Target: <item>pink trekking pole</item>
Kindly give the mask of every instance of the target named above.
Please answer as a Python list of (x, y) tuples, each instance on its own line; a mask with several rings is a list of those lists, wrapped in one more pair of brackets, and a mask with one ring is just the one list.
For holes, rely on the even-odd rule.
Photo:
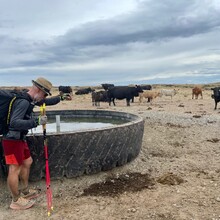
[[(44, 148), (45, 154), (45, 163), (46, 179), (46, 188), (47, 204), (47, 211), (49, 217), (51, 213), (52, 210), (53, 212), (52, 199), (52, 191), (50, 187), (50, 174), (49, 169), (48, 152), (47, 138), (46, 133), (46, 124), (41, 126), (43, 127)], [(46, 107), (45, 102), (40, 108), (41, 115), (46, 115)]]

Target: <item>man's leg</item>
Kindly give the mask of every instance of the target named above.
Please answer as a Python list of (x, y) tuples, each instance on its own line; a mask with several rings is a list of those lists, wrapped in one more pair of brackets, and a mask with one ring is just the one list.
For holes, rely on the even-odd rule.
[(20, 197), (20, 194), (18, 189), (19, 181), (19, 175), (21, 168), (21, 166), (12, 164), (10, 165), (9, 166), (9, 171), (7, 180), (8, 186), (11, 192), (13, 198), (12, 199), (12, 203), (11, 201), (10, 207), (11, 209), (22, 210), (27, 209), (33, 206), (35, 202), (34, 200), (30, 200)]
[(10, 208), (18, 210), (22, 210), (27, 209), (33, 206), (35, 202), (34, 200), (30, 200), (26, 198), (21, 197), (21, 194), (18, 188), (19, 184), (19, 179), (23, 162), (23, 156), (26, 155), (25, 158), (29, 158), (30, 156), (31, 155), (24, 154), (26, 146), (26, 143), (22, 141), (8, 140), (3, 140), (3, 147), (5, 156), (6, 164), (10, 165), (9, 166), (9, 169), (7, 181), (10, 192), (11, 190), (12, 198), (13, 196), (12, 201), (10, 205)]
[(30, 199), (38, 197), (40, 194), (41, 189), (32, 189), (28, 187), (28, 183), (30, 171), (30, 168), (33, 161), (32, 157), (28, 157), (30, 158), (25, 159), (22, 164), (21, 167), (21, 171), (19, 177), (20, 177), (21, 187), (21, 194), (20, 194), (23, 198)]
[(22, 168), (18, 165), (11, 164), (10, 166), (9, 164), (9, 169), (7, 181), (8, 186), (12, 195), (14, 201), (18, 201), (17, 200), (19, 197), (19, 192), (18, 188), (19, 182), (19, 174), (21, 169)]
[(24, 190), (28, 188), (28, 183), (30, 171), (30, 168), (33, 161), (32, 157), (28, 157), (30, 158), (25, 159), (22, 164), (21, 167), (20, 175), (19, 175), (21, 183), (21, 187), (23, 191)]

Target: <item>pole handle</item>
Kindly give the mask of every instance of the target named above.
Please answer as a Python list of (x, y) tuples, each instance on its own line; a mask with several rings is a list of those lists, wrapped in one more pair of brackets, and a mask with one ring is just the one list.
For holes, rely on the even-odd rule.
[[(46, 105), (44, 102), (43, 105), (40, 106), (40, 115), (42, 116), (46, 115)], [(46, 124), (44, 125), (42, 125), (43, 131), (46, 131)]]

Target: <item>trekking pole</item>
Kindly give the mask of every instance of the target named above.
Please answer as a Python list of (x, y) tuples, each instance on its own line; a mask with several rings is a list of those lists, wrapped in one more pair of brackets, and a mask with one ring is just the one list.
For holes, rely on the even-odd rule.
[[(46, 124), (44, 125), (42, 125), (43, 131), (44, 146), (45, 156), (45, 163), (46, 179), (46, 188), (47, 204), (47, 212), (49, 217), (51, 213), (52, 210), (53, 212), (52, 199), (52, 192), (50, 186), (50, 174), (49, 169), (48, 152), (47, 138), (46, 133)], [(45, 102), (41, 107), (40, 105), (40, 110), (41, 116), (46, 115), (46, 107)]]

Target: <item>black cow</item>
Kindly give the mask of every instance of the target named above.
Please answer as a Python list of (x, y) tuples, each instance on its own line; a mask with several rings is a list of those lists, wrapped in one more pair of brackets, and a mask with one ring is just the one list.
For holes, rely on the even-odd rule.
[(150, 85), (141, 85), (142, 90), (152, 90), (152, 86)]
[(74, 93), (77, 95), (89, 94), (91, 92), (96, 91), (93, 89), (90, 88), (92, 87), (87, 87), (89, 88), (81, 89), (78, 90)]
[(115, 99), (120, 99), (118, 100), (126, 99), (127, 106), (130, 106), (130, 99), (131, 101), (134, 97), (139, 95), (139, 93), (143, 92), (143, 91), (140, 86), (136, 85), (135, 87), (123, 86), (116, 86), (112, 88), (111, 87), (108, 91), (109, 105), (111, 105), (111, 100), (113, 103), (115, 107)]
[(63, 95), (64, 93), (73, 95), (72, 90), (73, 89), (69, 86), (59, 86), (58, 88), (60, 95)]
[(114, 87), (114, 84), (101, 84), (104, 90), (108, 90), (110, 88)]
[(109, 100), (108, 96), (107, 91), (100, 91), (96, 92), (92, 92), (92, 103), (94, 107), (94, 105), (96, 106), (100, 106), (100, 102), (109, 102)]
[(211, 96), (215, 101), (215, 109), (214, 107), (215, 111), (217, 107), (217, 103), (220, 102), (220, 87), (214, 87), (216, 88), (211, 88), (212, 91), (213, 89), (213, 94)]

